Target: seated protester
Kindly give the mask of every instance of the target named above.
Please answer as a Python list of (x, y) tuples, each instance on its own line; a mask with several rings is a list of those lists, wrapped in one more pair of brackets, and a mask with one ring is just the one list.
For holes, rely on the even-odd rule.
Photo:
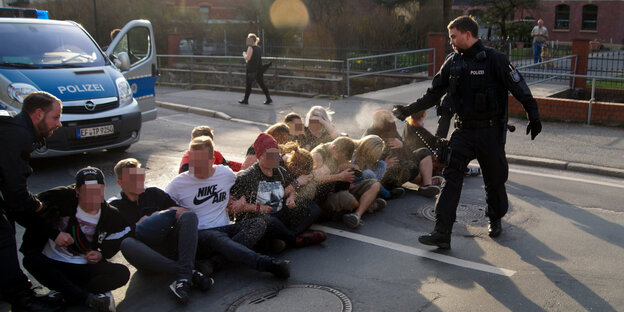
[[(274, 138), (278, 144), (278, 145), (282, 145), (292, 141), (293, 137), (291, 136), (289, 127), (283, 123), (278, 123), (269, 127), (264, 133), (268, 134)], [(248, 168), (257, 162), (257, 157), (253, 145), (248, 148), (246, 156), (241, 168), (244, 170)]]
[(353, 169), (358, 167), (347, 163), (352, 158), (356, 143), (348, 137), (339, 137), (329, 143), (325, 143), (318, 146), (311, 152), (315, 163), (313, 172), (315, 179), (319, 184), (316, 195), (316, 200), (327, 214), (331, 215), (348, 212), (342, 215), (342, 220), (348, 227), (355, 228), (359, 226), (361, 217), (368, 209), (375, 211), (383, 209), (387, 203), (382, 199), (377, 199), (381, 184), (373, 179), (366, 179), (354, 184), (355, 173)]
[(404, 182), (410, 182), (419, 185), (418, 194), (432, 198), (439, 194), (441, 182), (444, 180), (440, 177), (432, 178), (433, 171), (432, 154), (428, 149), (419, 149), (404, 143), (397, 131), (394, 118), (389, 111), (381, 110), (373, 113), (373, 123), (371, 127), (366, 130), (365, 134), (375, 134), (383, 138), (386, 143), (388, 155), (398, 158), (398, 165), (394, 169), (390, 168), (382, 180), (382, 184), (388, 188), (401, 186)]
[[(161, 188), (153, 187), (145, 188), (145, 169), (141, 168), (141, 163), (132, 157), (120, 161), (115, 165), (114, 170), (118, 183), (121, 187), (121, 192), (115, 197), (110, 199), (109, 203), (119, 209), (120, 214), (131, 226), (135, 233), (134, 237), (126, 237), (121, 244), (121, 251), (127, 261), (141, 271), (170, 274), (177, 276), (169, 287), (178, 300), (183, 303), (188, 303), (190, 293), (180, 285), (184, 282), (189, 283), (203, 291), (209, 290), (215, 282), (209, 277), (204, 276), (201, 272), (194, 270), (197, 245), (197, 228), (198, 220), (196, 214), (178, 206), (175, 201), (165, 192)], [(163, 218), (159, 211), (174, 210), (170, 221), (164, 219), (160, 221), (155, 218)], [(137, 224), (143, 226), (154, 227), (162, 223), (162, 229), (137, 229)], [(157, 231), (154, 237), (148, 237), (148, 230)], [(158, 231), (165, 231), (161, 235)]]
[[(392, 168), (396, 162), (396, 158), (392, 157), (387, 157), (388, 161), (381, 160), (385, 145), (384, 141), (378, 135), (368, 135), (360, 139), (354, 152), (352, 163), (358, 166), (361, 171), (361, 176), (354, 179), (354, 184), (365, 179), (374, 179), (378, 181), (381, 181), (386, 172), (387, 168)], [(389, 191), (382, 185), (380, 189), (379, 196), (384, 199), (391, 199), (400, 197), (405, 193), (405, 189), (398, 187)]]
[(255, 164), (239, 174), (231, 191), (234, 198), (245, 199), (246, 203), (243, 209), (237, 211), (236, 220), (243, 220), (260, 216), (266, 218), (268, 227), (267, 233), (268, 239), (276, 239), (283, 240), (287, 246), (300, 247), (320, 243), (326, 239), (325, 233), (318, 231), (304, 231), (320, 216), (320, 209), (317, 204), (309, 203), (305, 205), (296, 205), (295, 196), (295, 187), (291, 185), (298, 178), (279, 165), (280, 158), (278, 142), (269, 134), (261, 133), (253, 144), (258, 160)]
[(80, 304), (85, 305), (97, 311), (115, 311), (115, 303), (110, 291), (125, 285), (129, 279), (130, 273), (127, 267), (121, 264), (111, 263), (105, 260), (112, 257), (118, 252), (121, 241), (130, 233), (131, 229), (121, 216), (118, 210), (104, 201), (105, 186), (103, 173), (99, 169), (92, 167), (86, 167), (77, 172), (75, 186), (57, 187), (38, 194), (39, 200), (56, 213), (54, 217), (50, 216), (50, 228), (34, 230), (30, 228), (26, 230), (21, 250), (24, 255), (23, 263), (25, 268), (43, 285), (52, 290), (60, 292), (65, 302), (71, 305)]
[[(202, 270), (207, 274), (211, 274), (213, 269), (227, 262), (241, 263), (260, 271), (269, 272), (280, 278), (288, 278), (290, 274), (290, 262), (259, 254), (251, 250), (265, 233), (267, 224), (260, 218), (251, 218), (242, 222), (231, 224), (227, 208), (235, 212), (244, 209), (244, 197), (234, 202), (230, 195), (230, 190), (236, 178), (231, 169), (222, 165), (214, 165), (214, 146), (211, 138), (207, 136), (201, 136), (193, 139), (189, 146), (189, 171), (180, 174), (169, 183), (165, 190), (177, 203), (193, 212), (198, 216), (198, 242), (197, 257), (203, 260)], [(253, 205), (254, 211), (257, 205)]]
[[(216, 165), (222, 164), (231, 168), (234, 172), (241, 170), (241, 163), (234, 161), (227, 161), (220, 152), (215, 150), (214, 153), (215, 153), (214, 160)], [(196, 126), (192, 131), (191, 135), (191, 139), (200, 136), (208, 136), (214, 140), (213, 136), (213, 132), (209, 126)], [(184, 172), (188, 170), (188, 162), (189, 164), (188, 153), (188, 149), (183, 156), (182, 160), (181, 160), (178, 173)]]
[(291, 112), (284, 117), (283, 122), (289, 127), (290, 133), (293, 138), (293, 141), (300, 143), (303, 138), (305, 133), (303, 121), (301, 115), (295, 112)]
[(342, 134), (333, 126), (331, 116), (334, 112), (321, 106), (314, 106), (307, 112), (305, 121), (304, 134), (300, 139), (299, 144), (304, 148), (310, 151), (320, 144), (331, 142)]

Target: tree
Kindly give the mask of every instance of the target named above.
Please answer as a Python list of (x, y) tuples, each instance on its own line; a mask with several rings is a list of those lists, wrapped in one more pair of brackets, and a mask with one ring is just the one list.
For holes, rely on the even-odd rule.
[(514, 13), (519, 9), (527, 9), (539, 7), (540, 1), (538, 0), (472, 0), (472, 4), (476, 6), (481, 6), (485, 7), (483, 21), (486, 23), (491, 23), (499, 26), (501, 38), (505, 39), (508, 37), (507, 30), (507, 21), (513, 20)]

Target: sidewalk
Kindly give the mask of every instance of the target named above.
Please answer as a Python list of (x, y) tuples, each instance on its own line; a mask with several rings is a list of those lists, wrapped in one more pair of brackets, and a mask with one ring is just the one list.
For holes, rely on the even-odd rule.
[[(314, 105), (329, 106), (335, 113), (333, 117), (335, 126), (341, 131), (347, 133), (354, 138), (360, 138), (365, 128), (371, 123), (371, 116), (374, 111), (381, 109), (391, 110), (393, 105), (400, 104), (407, 105), (423, 94), (430, 85), (430, 80), (340, 99), (309, 98), (273, 95), (273, 105), (263, 105), (264, 96), (254, 92), (250, 98), (250, 105), (242, 105), (237, 102), (243, 95), (239, 92), (200, 90), (190, 90), (166, 87), (157, 87), (156, 94), (157, 105), (165, 108), (205, 115), (211, 117), (256, 124), (262, 129), (281, 120), (288, 113), (294, 111), (304, 116), (308, 109)], [(517, 127), (516, 133), (508, 133), (506, 151), (510, 163), (540, 166), (564, 170), (571, 170), (619, 177), (624, 178), (624, 129), (565, 123), (543, 122), (543, 132), (533, 141), (524, 134), (526, 121), (512, 118), (509, 122)], [(545, 96), (557, 92), (557, 86), (537, 85), (530, 88), (537, 96)], [(435, 107), (428, 111), (425, 127), (434, 132), (437, 125)], [(399, 132), (402, 132), (402, 123), (398, 122)]]

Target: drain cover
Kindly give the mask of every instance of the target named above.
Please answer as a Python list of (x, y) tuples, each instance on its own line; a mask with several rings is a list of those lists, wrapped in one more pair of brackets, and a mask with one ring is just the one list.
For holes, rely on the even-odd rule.
[(227, 312), (237, 312), (252, 311), (256, 312), (269, 311), (291, 311), (312, 312), (316, 311), (323, 312), (335, 311), (352, 312), (352, 304), (349, 298), (341, 292), (335, 289), (325, 286), (309, 284), (292, 284), (255, 291), (242, 297), (232, 304), (227, 310)]
[[(485, 215), (485, 209), (484, 205), (472, 204), (459, 204), (457, 210), (456, 222), (461, 224), (479, 226), (485, 225), (488, 223), (488, 219)], [(424, 217), (430, 220), (435, 221), (435, 211), (434, 207), (423, 207), (422, 213)]]

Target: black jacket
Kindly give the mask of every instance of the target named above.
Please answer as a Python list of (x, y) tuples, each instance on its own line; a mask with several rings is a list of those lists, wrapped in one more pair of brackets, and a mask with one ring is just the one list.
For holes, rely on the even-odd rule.
[(139, 197), (138, 201), (132, 201), (121, 191), (115, 198), (109, 199), (109, 204), (117, 208), (127, 223), (129, 223), (133, 230), (136, 228), (136, 223), (141, 217), (150, 215), (155, 212), (168, 209), (173, 206), (178, 206), (176, 202), (162, 189), (155, 187), (147, 187)]
[[(46, 214), (47, 227), (43, 228), (28, 228), (24, 234), (23, 241), (20, 251), (24, 253), (32, 251), (41, 251), (45, 245), (48, 239), (54, 240), (60, 232), (58, 225), (60, 218), (70, 216), (75, 216), (77, 211), (78, 201), (75, 191), (75, 185), (57, 187), (37, 194), (37, 196), (50, 212)], [(92, 250), (96, 250), (101, 252), (104, 258), (111, 258), (119, 251), (120, 245), (122, 240), (131, 234), (131, 228), (121, 215), (117, 209), (105, 202), (101, 203), (101, 213), (94, 236), (94, 240), (91, 244)]]
[[(528, 115), (530, 121), (539, 119), (537, 103), (533, 97), (525, 81), (505, 55), (489, 47), (485, 47), (479, 39), (475, 44), (465, 51), (455, 52), (449, 55), (439, 71), (433, 78), (432, 85), (422, 97), (408, 106), (408, 113), (412, 114), (429, 108), (437, 104), (448, 91), (451, 95), (453, 109), (458, 115), (460, 119), (469, 119), (484, 120), (496, 117), (503, 117), (507, 104), (507, 90), (520, 101)], [(458, 76), (458, 86), (453, 89), (452, 76)]]
[(28, 114), (22, 112), (13, 117), (7, 116), (0, 116), (0, 190), (4, 199), (0, 201), (0, 208), (10, 216), (17, 214), (33, 212), (38, 209), (40, 204), (36, 197), (29, 190), (27, 184), (27, 179), (32, 173), (32, 169), (29, 164), (30, 156), (33, 150), (45, 144), (44, 139), (38, 136), (31, 120)]

